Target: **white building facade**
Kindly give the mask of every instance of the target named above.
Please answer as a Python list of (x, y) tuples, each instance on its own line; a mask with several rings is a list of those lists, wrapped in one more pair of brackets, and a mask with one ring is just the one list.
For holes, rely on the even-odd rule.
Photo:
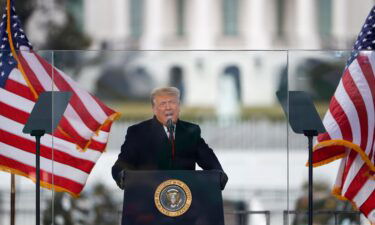
[(368, 13), (374, 4), (374, 0), (361, 0), (359, 5), (358, 0), (84, 0), (84, 28), (93, 40), (92, 49), (135, 50), (201, 50), (182, 53), (176, 52), (148, 52), (133, 66), (141, 66), (157, 79), (157, 85), (169, 84), (182, 85), (185, 92), (184, 103), (191, 105), (216, 105), (222, 97), (222, 77), (229, 74), (239, 103), (248, 106), (270, 105), (276, 103), (275, 92), (280, 82), (280, 76), (287, 63), (286, 53), (282, 51), (259, 52), (214, 51), (210, 50), (246, 50), (331, 49), (350, 49), (359, 32)]
[(345, 49), (350, 48), (360, 29), (369, 11), (374, 4), (374, 0), (361, 0), (360, 4), (355, 0), (203, 0), (84, 0), (84, 18), (85, 30), (94, 40), (93, 48), (98, 49), (104, 41), (113, 49), (140, 49), (144, 50), (187, 49), (207, 49), (211, 50), (224, 49), (259, 49), (263, 50), (286, 49)]

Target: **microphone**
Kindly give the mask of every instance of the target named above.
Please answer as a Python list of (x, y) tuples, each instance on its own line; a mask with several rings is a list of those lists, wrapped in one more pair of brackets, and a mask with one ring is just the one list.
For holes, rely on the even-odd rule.
[(167, 128), (170, 134), (173, 135), (174, 133), (174, 127), (172, 119), (168, 119), (167, 122)]

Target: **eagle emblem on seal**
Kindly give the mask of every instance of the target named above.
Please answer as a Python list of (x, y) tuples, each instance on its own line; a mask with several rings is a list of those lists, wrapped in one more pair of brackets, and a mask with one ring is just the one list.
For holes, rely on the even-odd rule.
[(188, 186), (183, 182), (179, 180), (175, 179), (171, 179), (163, 182), (156, 188), (154, 196), (154, 200), (156, 208), (163, 214), (170, 217), (175, 217), (179, 216), (183, 214), (190, 208), (192, 201), (192, 195), (190, 190)]

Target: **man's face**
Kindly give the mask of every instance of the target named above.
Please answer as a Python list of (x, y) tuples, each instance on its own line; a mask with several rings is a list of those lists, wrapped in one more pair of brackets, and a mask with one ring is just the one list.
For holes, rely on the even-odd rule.
[(164, 125), (166, 125), (168, 119), (171, 118), (175, 124), (177, 120), (178, 119), (180, 110), (180, 106), (178, 98), (175, 96), (163, 95), (159, 95), (161, 96), (155, 96), (154, 99), (154, 103), (153, 110), (154, 114), (158, 120), (160, 122)]

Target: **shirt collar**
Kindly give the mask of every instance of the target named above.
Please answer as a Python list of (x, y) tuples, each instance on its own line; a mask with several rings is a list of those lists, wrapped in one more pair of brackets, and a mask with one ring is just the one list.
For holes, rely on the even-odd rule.
[[(168, 138), (169, 138), (169, 133), (167, 128), (164, 124), (163, 127)], [(176, 130), (176, 124), (174, 124), (174, 131), (173, 135), (175, 138)]]

